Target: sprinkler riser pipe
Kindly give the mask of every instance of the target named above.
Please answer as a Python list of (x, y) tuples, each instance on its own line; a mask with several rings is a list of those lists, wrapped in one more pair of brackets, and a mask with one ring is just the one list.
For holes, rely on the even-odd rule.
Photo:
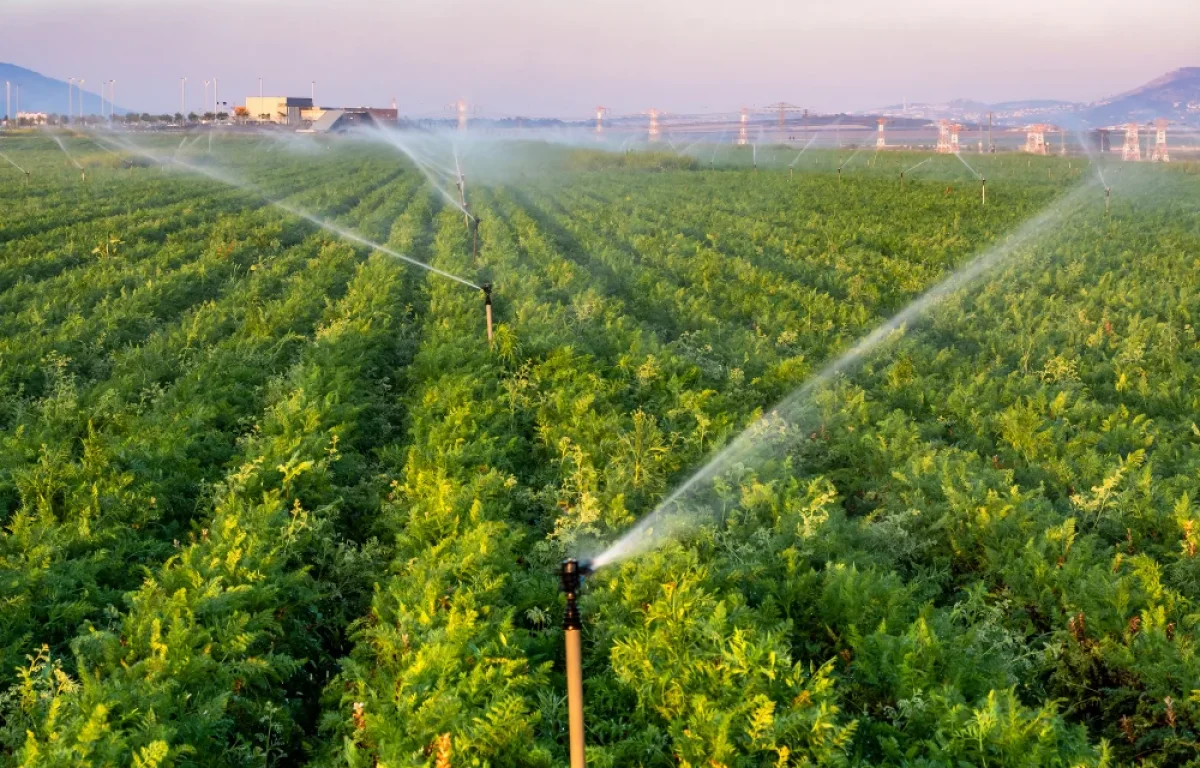
[(570, 763), (571, 768), (586, 768), (583, 708), (582, 659), (581, 642), (582, 620), (577, 600), (583, 577), (591, 572), (590, 562), (579, 563), (575, 558), (562, 561), (560, 568), (560, 583), (566, 598), (566, 607), (564, 618), (568, 704)]
[(485, 299), (485, 309), (486, 329), (489, 345), (493, 344), (493, 321), (492, 298), (492, 287), (491, 283), (485, 283), (481, 286)]
[(581, 629), (572, 628), (565, 631), (566, 661), (568, 704), (570, 761), (571, 768), (586, 768), (585, 741), (584, 735), (582, 669)]

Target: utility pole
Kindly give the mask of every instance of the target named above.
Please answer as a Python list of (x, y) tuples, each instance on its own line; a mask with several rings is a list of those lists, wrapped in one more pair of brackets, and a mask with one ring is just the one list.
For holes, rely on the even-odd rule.
[(988, 134), (987, 138), (989, 153), (995, 153), (995, 148), (992, 131), (993, 131), (993, 112), (989, 111), (988, 114)]
[(73, 119), (74, 111), (74, 95), (73, 91), (75, 79), (74, 77), (68, 77), (68, 83), (69, 87), (68, 92), (68, 108), (67, 112), (68, 122)]
[(187, 77), (181, 77), (181, 122), (182, 124), (186, 118), (187, 111), (186, 108), (186, 85)]
[(214, 77), (213, 104), (215, 114), (219, 113), (219, 96), (218, 92), (219, 88), (219, 78)]
[(6, 127), (12, 119), (11, 106), (11, 81), (5, 81), (6, 91), (6, 96), (5, 119)]
[(110, 99), (110, 121), (113, 121), (114, 117), (115, 99), (115, 79), (110, 79), (109, 97)]
[(259, 93), (260, 100), (263, 96), (263, 80), (260, 76), (258, 79)]
[(210, 80), (203, 80), (205, 89), (203, 105), (201, 112), (207, 111), (208, 106), (209, 102), (208, 95), (208, 91), (210, 83)]
[(84, 79), (79, 79), (79, 116), (81, 123), (83, 120), (84, 113), (83, 98), (83, 86), (85, 82)]
[(315, 106), (315, 79), (311, 83), (311, 101), (313, 102), (313, 106)]

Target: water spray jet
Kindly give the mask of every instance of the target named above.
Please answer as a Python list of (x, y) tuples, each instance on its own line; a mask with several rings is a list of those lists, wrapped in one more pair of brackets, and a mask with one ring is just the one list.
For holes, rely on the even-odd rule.
[(577, 599), (584, 577), (592, 573), (591, 563), (570, 558), (562, 561), (560, 568), (560, 583), (566, 598), (566, 606), (563, 623), (565, 640), (569, 733), (570, 763), (571, 768), (586, 768), (584, 732), (581, 640), (582, 622)]
[(766, 414), (761, 416), (660, 501), (656, 507), (587, 563), (593, 571), (644, 553), (667, 541), (678, 539), (697, 527), (706, 514), (724, 507), (719, 488), (728, 484), (721, 480), (731, 469), (754, 467), (804, 441), (811, 432), (811, 419), (815, 418), (820, 407), (814, 395), (857, 367), (872, 354), (949, 297), (970, 286), (1019, 253), (1025, 252), (1044, 231), (1059, 229), (1069, 213), (1077, 210), (1092, 193), (1090, 182), (1061, 197), (1006, 238), (987, 249), (938, 282), (821, 369)]
[(25, 175), (28, 180), (29, 175), (30, 175), (28, 171), (18, 164), (7, 155), (0, 151), (0, 158), (2, 158), (16, 168)]
[(172, 156), (165, 160), (128, 142), (122, 142), (109, 137), (116, 146), (156, 163), (165, 171), (175, 167), (245, 191), (262, 199), (265, 203), (305, 220), (322, 229), (363, 246), (375, 250), (419, 268), (454, 281), (471, 288), (482, 289), (482, 287), (462, 277), (400, 253), (388, 247), (368, 239), (350, 230), (279, 199), (275, 199), (254, 184), (233, 178), (208, 167), (192, 164)]

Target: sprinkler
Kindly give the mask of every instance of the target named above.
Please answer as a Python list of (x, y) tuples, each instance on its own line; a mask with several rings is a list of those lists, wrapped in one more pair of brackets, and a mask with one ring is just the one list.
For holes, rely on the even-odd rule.
[(570, 768), (586, 768), (584, 736), (581, 643), (582, 620), (577, 603), (577, 596), (582, 584), (582, 579), (593, 571), (589, 561), (580, 562), (574, 559), (567, 559), (561, 562), (560, 575), (561, 587), (567, 599), (563, 625), (565, 638), (569, 728)]
[(473, 236), (472, 265), (476, 263), (478, 251), (479, 228), (481, 221), (477, 214), (473, 219), (473, 228), (472, 226)]
[(981, 190), (982, 204), (986, 206), (986, 178), (981, 176)]
[(839, 183), (842, 181), (842, 169), (839, 165), (837, 172)]
[(493, 323), (492, 300), (492, 284), (489, 282), (482, 284), (481, 289), (484, 293), (485, 305), (486, 326), (489, 345), (493, 343)]
[(900, 186), (903, 188), (904, 185), (905, 173), (904, 171), (901, 171), (900, 176)]
[(1111, 187), (1105, 186), (1105, 197), (1106, 215), (1110, 214), (1111, 194)]

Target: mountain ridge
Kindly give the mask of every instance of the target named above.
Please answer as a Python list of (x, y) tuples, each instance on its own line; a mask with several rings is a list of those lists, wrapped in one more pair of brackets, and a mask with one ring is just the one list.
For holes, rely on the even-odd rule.
[[(65, 114), (68, 106), (67, 100), (71, 84), (12, 63), (0, 62), (0, 84), (6, 81), (20, 88), (19, 101), (20, 112), (43, 112), (49, 114)], [(83, 110), (86, 115), (99, 114), (100, 108), (100, 96), (95, 92), (84, 88), (83, 93)], [(73, 92), (71, 110), (74, 115), (79, 113), (79, 89), (75, 85)], [(13, 90), (12, 107), (15, 114), (18, 106), (15, 86)], [(130, 111), (117, 105), (114, 114), (126, 114)], [(4, 105), (0, 103), (0, 112), (4, 112)]]

